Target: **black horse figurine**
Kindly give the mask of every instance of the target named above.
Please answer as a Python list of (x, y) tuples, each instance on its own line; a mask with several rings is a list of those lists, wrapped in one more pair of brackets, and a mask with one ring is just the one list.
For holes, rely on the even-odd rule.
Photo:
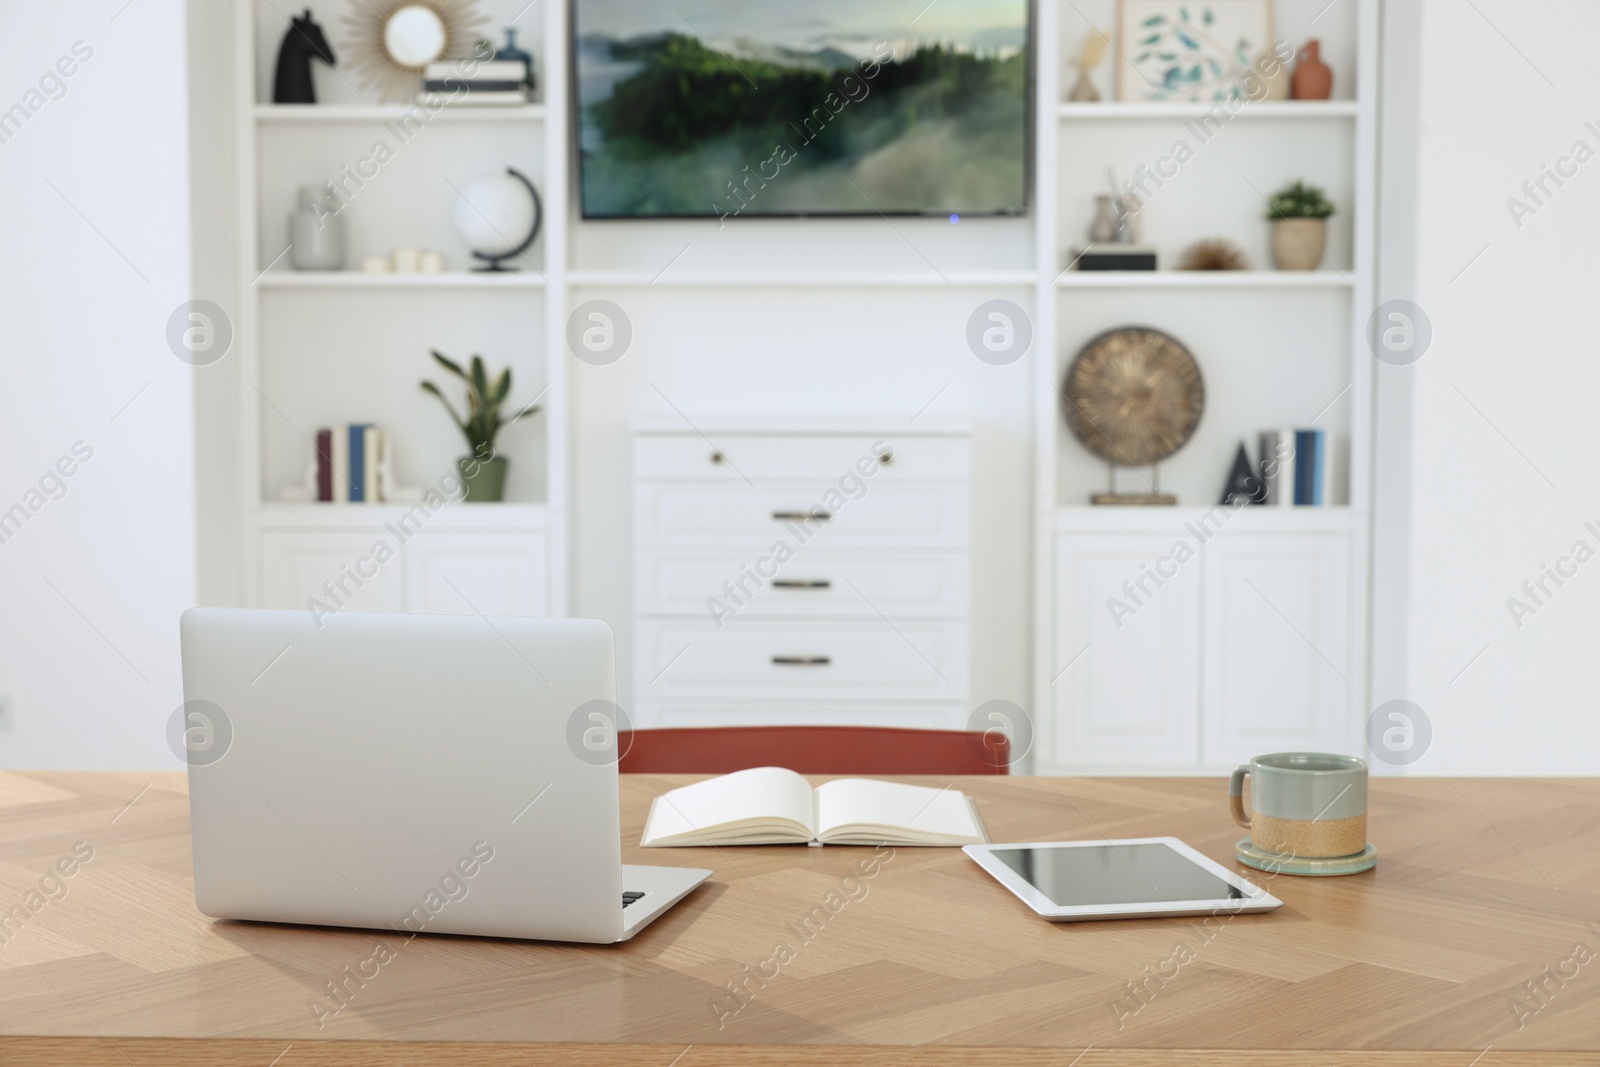
[(303, 16), (291, 17), (291, 27), (285, 35), (278, 56), (274, 82), (273, 103), (278, 104), (314, 104), (316, 99), (311, 70), (312, 58), (319, 58), (331, 66), (336, 65), (336, 59), (322, 28), (313, 20), (311, 11), (308, 7)]

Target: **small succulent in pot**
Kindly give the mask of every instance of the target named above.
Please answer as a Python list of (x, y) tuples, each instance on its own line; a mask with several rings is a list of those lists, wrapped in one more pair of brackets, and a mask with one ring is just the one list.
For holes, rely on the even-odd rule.
[(420, 383), (422, 389), (438, 398), (466, 439), (471, 454), (458, 460), (468, 502), (500, 502), (503, 498), (507, 459), (497, 454), (495, 440), (505, 426), (540, 410), (536, 402), (526, 405), (508, 418), (503, 417), (502, 409), (510, 393), (512, 382), (511, 369), (507, 367), (491, 380), (480, 355), (474, 355), (467, 369), (435, 350), (430, 350), (434, 361), (465, 383), (467, 407), (464, 418), (435, 383), (425, 380)]
[(1335, 207), (1321, 188), (1297, 181), (1277, 192), (1269, 201), (1268, 219), (1272, 222), (1272, 248), (1275, 265), (1281, 270), (1315, 270), (1325, 257), (1327, 218), (1335, 213)]

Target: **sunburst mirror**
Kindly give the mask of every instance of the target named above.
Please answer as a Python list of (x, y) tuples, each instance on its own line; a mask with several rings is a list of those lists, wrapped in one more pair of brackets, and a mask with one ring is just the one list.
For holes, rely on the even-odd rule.
[(478, 27), (489, 20), (472, 0), (353, 0), (350, 11), (341, 21), (350, 28), (350, 37), (345, 44), (363, 89), (376, 87), (381, 99), (407, 101), (419, 90), (427, 64), (438, 61), (470, 58), (474, 41), (482, 37)]
[[(1204, 408), (1204, 384), (1197, 362), (1184, 345), (1163, 332), (1145, 326), (1114, 329), (1095, 337), (1080, 351), (1069, 368), (1062, 389), (1062, 408), (1069, 428), (1081, 443), (1111, 466), (1113, 479), (1116, 466), (1155, 465), (1180, 449), (1196, 431)], [(1128, 495), (1112, 492), (1091, 497), (1095, 504), (1174, 504), (1177, 498), (1160, 493), (1158, 480), (1152, 480), (1150, 493)]]

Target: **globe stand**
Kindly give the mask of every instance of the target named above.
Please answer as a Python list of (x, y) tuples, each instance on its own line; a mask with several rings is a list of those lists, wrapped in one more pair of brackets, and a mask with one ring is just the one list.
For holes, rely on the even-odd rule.
[(1152, 492), (1144, 494), (1120, 494), (1116, 492), (1115, 480), (1116, 464), (1108, 462), (1108, 492), (1092, 494), (1091, 505), (1132, 506), (1174, 506), (1178, 503), (1175, 495), (1161, 493), (1159, 489), (1159, 464), (1152, 464)]
[(516, 247), (504, 253), (492, 254), (473, 250), (471, 256), (485, 261), (484, 265), (472, 267), (472, 272), (517, 272), (517, 268), (504, 266), (504, 261), (522, 256), (536, 239), (542, 224), (542, 202), (536, 189), (529, 179), (515, 168), (507, 167), (507, 173), (522, 183), (527, 189), (532, 199), (534, 207), (533, 221), (528, 234)]

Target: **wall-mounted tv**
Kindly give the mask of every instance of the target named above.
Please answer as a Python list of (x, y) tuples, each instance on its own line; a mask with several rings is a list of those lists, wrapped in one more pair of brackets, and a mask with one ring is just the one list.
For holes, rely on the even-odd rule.
[(718, 218), (764, 216), (1019, 215), (1027, 211), (1030, 161), (1030, 2), (1021, 0), (573, 0), (575, 106), (577, 110), (580, 194), (583, 218)]

